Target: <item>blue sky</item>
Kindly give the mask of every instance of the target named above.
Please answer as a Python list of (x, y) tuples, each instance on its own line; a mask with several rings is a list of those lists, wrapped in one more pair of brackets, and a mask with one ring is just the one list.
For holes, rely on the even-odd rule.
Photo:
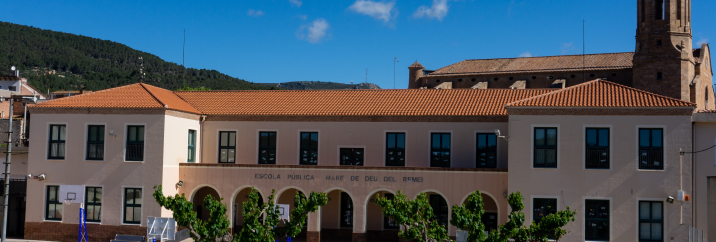
[[(582, 19), (586, 20), (586, 53), (633, 52), (636, 23), (636, 0), (421, 0), (245, 0), (223, 1), (113, 1), (91, 0), (57, 1), (12, 0), (3, 4), (4, 14), (0, 16), (0, 21), (9, 22), (115, 41), (177, 63), (182, 62), (182, 33), (186, 29), (186, 67), (212, 69), (253, 82), (278, 82), (314, 80), (348, 83), (365, 81), (368, 68), (368, 81), (386, 88), (393, 88), (393, 58), (397, 56), (396, 88), (407, 88), (408, 66), (417, 60), (429, 69), (435, 69), (467, 59), (502, 58), (524, 56), (543, 56), (582, 53)], [(716, 20), (710, 17), (716, 10), (716, 1), (696, 0), (692, 4), (694, 42), (707, 42), (711, 39), (716, 40)]]

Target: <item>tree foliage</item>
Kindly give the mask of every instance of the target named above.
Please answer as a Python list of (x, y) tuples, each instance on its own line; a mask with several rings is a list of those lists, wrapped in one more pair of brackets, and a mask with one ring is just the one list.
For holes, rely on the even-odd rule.
[(205, 221), (198, 218), (192, 202), (188, 201), (183, 194), (179, 195), (164, 197), (161, 185), (153, 187), (155, 190), (153, 196), (159, 205), (173, 212), (173, 217), (179, 226), (188, 228), (192, 237), (196, 241), (206, 242), (231, 241), (232, 237), (228, 231), (230, 223), (226, 215), (227, 206), (220, 202), (224, 199), (215, 200), (211, 195), (204, 197), (203, 205), (209, 212), (209, 219)]
[(468, 241), (476, 241), (480, 242), (484, 241), (487, 237), (483, 231), (485, 231), (485, 226), (482, 222), (482, 217), (485, 213), (483, 199), (479, 190), (468, 196), (466, 204), (459, 206), (455, 204), (452, 208), (452, 214), (450, 223), (460, 229), (468, 231)]
[(316, 211), (322, 206), (326, 204), (328, 200), (327, 194), (312, 192), (307, 199), (302, 193), (297, 192), (294, 201), (294, 208), (291, 212), (289, 221), (280, 219), (280, 213), (278, 208), (274, 202), (275, 190), (272, 190), (272, 194), (268, 197), (268, 203), (259, 204), (259, 193), (252, 187), (248, 201), (242, 203), (243, 225), (242, 229), (237, 237), (238, 241), (255, 242), (270, 242), (287, 237), (296, 237), (302, 230), (306, 223), (308, 214)]
[(436, 219), (425, 193), (420, 193), (415, 200), (410, 200), (399, 190), (392, 200), (385, 197), (381, 198), (379, 194), (376, 195), (376, 203), (381, 206), (384, 216), (389, 217), (405, 228), (400, 231), (398, 235), (406, 240), (410, 240), (422, 242), (449, 241), (446, 227), (439, 224)]
[(10, 66), (17, 66), (23, 77), (27, 77), (30, 84), (42, 92), (61, 90), (77, 90), (84, 87), (88, 90), (100, 90), (139, 82), (141, 77), (139, 56), (143, 58), (144, 71), (146, 76), (143, 82), (171, 90), (175, 90), (185, 87), (205, 87), (216, 90), (277, 89), (266, 86), (252, 83), (232, 77), (214, 70), (187, 68), (175, 63), (167, 62), (152, 54), (136, 50), (116, 42), (37, 28), (4, 22), (0, 22), (0, 74), (9, 71)]

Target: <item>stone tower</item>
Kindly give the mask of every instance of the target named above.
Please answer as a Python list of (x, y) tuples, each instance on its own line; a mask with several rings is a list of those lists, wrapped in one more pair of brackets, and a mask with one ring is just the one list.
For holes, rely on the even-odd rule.
[(690, 101), (690, 83), (694, 77), (695, 67), (692, 46), (692, 34), (690, 22), (691, 18), (691, 0), (637, 0), (637, 21), (636, 48), (633, 63), (633, 84), (635, 88), (683, 100)]
[(420, 79), (423, 75), (423, 70), (426, 68), (419, 63), (417, 61), (408, 67), (410, 72), (409, 73), (409, 89), (419, 89), (423, 85)]

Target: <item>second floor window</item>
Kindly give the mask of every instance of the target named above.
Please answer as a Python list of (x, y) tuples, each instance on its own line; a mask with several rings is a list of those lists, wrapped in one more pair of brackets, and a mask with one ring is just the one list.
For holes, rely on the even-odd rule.
[(364, 149), (362, 148), (340, 148), (340, 165), (344, 165), (363, 166), (364, 164), (363, 159), (364, 161)]
[(318, 136), (318, 132), (300, 132), (300, 164), (305, 165), (317, 165)]
[(450, 133), (433, 133), (431, 136), (431, 157), (430, 155), (431, 163), (431, 167), (450, 167), (450, 162), (451, 140)]
[(236, 131), (220, 131), (219, 134), (219, 163), (235, 163), (236, 141)]
[(140, 126), (132, 125), (127, 127), (127, 132), (128, 130), (127, 137), (126, 152), (125, 161), (143, 161), (144, 155), (144, 138), (145, 126)]
[(277, 132), (259, 132), (259, 157), (258, 164), (276, 164), (276, 146)]
[(188, 130), (188, 137), (187, 162), (190, 163), (194, 163), (195, 161), (196, 154), (195, 153), (196, 149), (195, 144), (196, 146), (196, 131), (194, 130)]
[(104, 150), (104, 135), (105, 125), (89, 125), (87, 135), (87, 149), (86, 160), (103, 160)]
[(610, 150), (609, 143), (609, 128), (587, 128), (586, 131), (586, 169), (610, 169), (609, 154)]
[(386, 144), (386, 166), (405, 166), (405, 133), (387, 133)]
[(639, 130), (639, 169), (656, 170), (663, 170), (663, 153), (664, 155), (663, 146), (663, 129), (659, 128), (643, 128)]
[(496, 143), (496, 134), (477, 134), (477, 138), (476, 142), (477, 146), (476, 151), (477, 156), (476, 167), (481, 168), (497, 168), (496, 159), (496, 154), (497, 150)]
[(535, 128), (534, 133), (534, 168), (557, 168), (557, 128)]
[(66, 125), (50, 125), (49, 148), (48, 155), (48, 159), (65, 159), (65, 151), (66, 129)]

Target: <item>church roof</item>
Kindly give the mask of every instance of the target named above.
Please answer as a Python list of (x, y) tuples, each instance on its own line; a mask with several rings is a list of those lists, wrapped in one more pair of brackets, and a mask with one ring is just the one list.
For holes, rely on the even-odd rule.
[(422, 65), (417, 61), (410, 66), (408, 67), (411, 68), (420, 68), (424, 69), (424, 66)]
[(507, 104), (506, 107), (610, 107), (622, 107), (626, 108), (637, 107), (695, 107), (694, 103), (688, 102), (673, 98), (651, 93), (604, 80), (594, 80), (556, 91), (539, 95)]
[(564, 71), (600, 70), (621, 69), (629, 69), (633, 67), (632, 63), (634, 54), (633, 52), (625, 52), (623, 53), (617, 53), (595, 54), (584, 55), (584, 64), (582, 55), (571, 55), (540, 57), (513, 58), (493, 59), (483, 59), (467, 60), (448, 66), (441, 68), (427, 76), (473, 75), (482, 74), (528, 73)]

